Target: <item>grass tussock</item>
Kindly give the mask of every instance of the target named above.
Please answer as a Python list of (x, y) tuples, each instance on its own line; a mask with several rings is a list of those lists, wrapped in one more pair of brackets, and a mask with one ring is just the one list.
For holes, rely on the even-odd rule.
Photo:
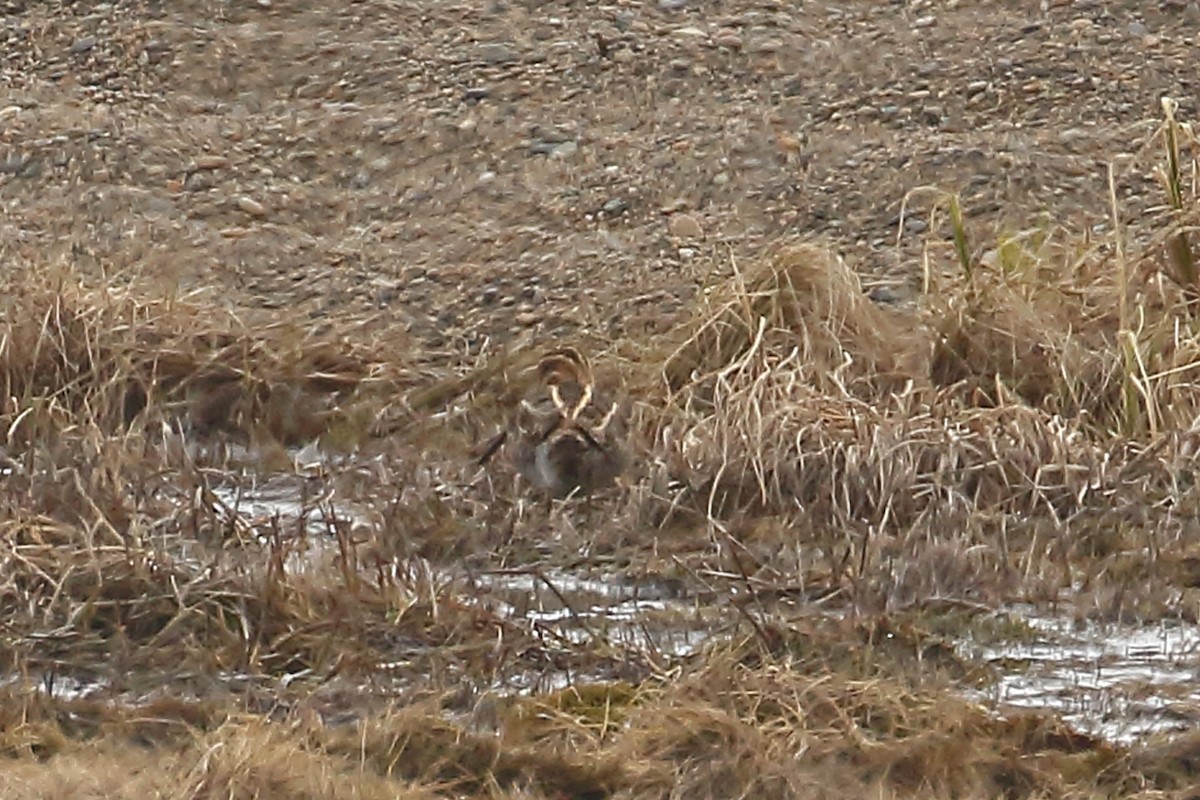
[(686, 326), (687, 338), (666, 360), (662, 368), (665, 384), (672, 393), (688, 388), (688, 400), (714, 399), (720, 386), (736, 379), (737, 375), (763, 368), (782, 356), (804, 373), (803, 386), (817, 395), (871, 396), (900, 388), (922, 372), (923, 351), (904, 320), (871, 302), (865, 295), (855, 272), (839, 257), (816, 245), (784, 247), (748, 267), (735, 262), (732, 276), (702, 293), (694, 321)]
[[(111, 278), (103, 287), (62, 265), (14, 264), (2, 280), (3, 305), (0, 309), (0, 386), (9, 405), (5, 415), (14, 422), (7, 436), (13, 446), (43, 440), (81, 415), (106, 432), (164, 419), (200, 436), (222, 433), (292, 445), (320, 438), (333, 448), (362, 444), (391, 394), (408, 381), (408, 366), (380, 341), (365, 342), (352, 336), (310, 333), (303, 324), (285, 320), (252, 326), (208, 299), (172, 296), (150, 291), (140, 282), (121, 283)], [(381, 349), (390, 351), (386, 362), (377, 358)]]
[[(204, 733), (151, 739), (138, 751), (119, 746), (145, 731), (147, 716), (169, 718), (170, 710), (109, 708), (87, 729), (76, 723), (81, 705), (67, 701), (37, 701), (40, 712), (23, 711), (22, 719), (40, 718), (41, 738), (54, 744), (3, 779), (26, 787), (82, 783), (89, 777), (116, 798), (150, 786), (165, 787), (169, 797), (296, 797), (457, 796), (602, 798), (607, 797), (731, 797), (824, 798), (852, 793), (888, 797), (1021, 797), (1124, 796), (1137, 783), (1167, 787), (1179, 772), (1160, 773), (1162, 761), (1146, 752), (1144, 773), (1123, 753), (1040, 714), (997, 716), (979, 706), (910, 685), (898, 673), (865, 680), (812, 669), (776, 655), (766, 662), (755, 640), (707, 653), (706, 659), (673, 680), (644, 688), (631, 705), (623, 693), (592, 696), (597, 708), (619, 709), (626, 721), (616, 728), (580, 724), (579, 703), (541, 703), (536, 726), (524, 715), (500, 715), (496, 734), (446, 720), (434, 704), (377, 710), (351, 726), (327, 726), (303, 716), (272, 724), (246, 714), (206, 720)], [(106, 752), (121, 753), (122, 781), (99, 756)]]
[[(926, 277), (923, 293), (908, 307), (885, 307), (868, 300), (845, 264), (812, 244), (786, 245), (749, 267), (739, 263), (703, 293), (675, 348), (646, 367), (661, 377), (642, 431), (654, 501), (641, 519), (685, 521), (707, 525), (725, 554), (721, 570), (774, 576), (814, 562), (861, 599), (895, 609), (931, 596), (991, 602), (1019, 587), (1036, 596), (1052, 596), (1075, 581), (1080, 556), (1099, 557), (1084, 574), (1103, 574), (1125, 555), (1138, 552), (1155, 588), (1166, 571), (1152, 568), (1161, 553), (1176, 552), (1189, 541), (1173, 514), (1190, 507), (1195, 429), (1200, 410), (1194, 377), (1200, 356), (1186, 277), (1166, 255), (1195, 219), (1195, 200), (1180, 200), (1179, 161), (1186, 129), (1169, 119), (1156, 139), (1174, 154), (1164, 173), (1170, 199), (1163, 227), (1131, 248), (1116, 204), (1109, 237), (1079, 237), (1045, 224), (977, 248), (961, 210), (950, 215), (948, 241), (932, 247)], [(763, 518), (777, 535), (762, 543)]]
[(958, 641), (1030, 635), (999, 609), (1017, 600), (1044, 608), (1068, 598), (1078, 618), (1159, 620), (1200, 616), (1194, 460), (1200, 446), (1193, 266), (1185, 253), (1197, 208), (1185, 185), (1192, 134), (1171, 118), (1161, 132), (1168, 152), (1162, 227), (1133, 240), (1115, 207), (1109, 237), (1074, 237), (1044, 226), (985, 245), (955, 202), (944, 242), (931, 243), (924, 290), (910, 305), (882, 306), (866, 296), (852, 268), (814, 243), (781, 245), (755, 261), (737, 260), (700, 295), (669, 347), (589, 350), (599, 389), (627, 414), (631, 465), (614, 489), (551, 502), (471, 456), (471, 446), (514, 416), (537, 377), (535, 348), (431, 368), (426, 357), (349, 320), (315, 333), (296, 321), (251, 324), (209, 298), (167, 296), (135, 280), (88, 280), (65, 265), (14, 264), (0, 279), (0, 667), (1, 792), (22, 796), (188, 797), (809, 798), (853, 796), (963, 798), (1113, 797), (1184, 791), (1193, 771), (1190, 744), (1126, 749), (1073, 730), (1055, 717), (972, 704), (962, 694), (997, 677), (957, 648)]

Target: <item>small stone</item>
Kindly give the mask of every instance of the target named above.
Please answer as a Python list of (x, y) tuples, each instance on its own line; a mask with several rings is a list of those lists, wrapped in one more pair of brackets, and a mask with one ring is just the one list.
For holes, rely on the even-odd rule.
[(480, 44), (476, 49), (476, 57), (485, 63), (495, 65), (514, 62), (518, 58), (515, 49), (509, 44), (498, 42)]
[(479, 176), (478, 180), (480, 184), (487, 184), (493, 182), (496, 178), (496, 173), (492, 171), (484, 171)]
[(96, 46), (97, 42), (96, 37), (88, 36), (77, 40), (70, 46), (70, 52), (74, 55), (81, 55), (89, 52)]
[(679, 257), (683, 260), (688, 261), (694, 258), (697, 251), (691, 247), (681, 247), (678, 251)]
[(785, 45), (783, 41), (778, 39), (765, 39), (754, 44), (751, 49), (755, 54), (769, 54), (778, 52), (784, 49)]
[(556, 159), (564, 159), (573, 156), (578, 150), (578, 144), (572, 140), (555, 145), (549, 153), (550, 157)]
[(712, 179), (713, 184), (717, 186), (726, 186), (730, 181), (730, 175), (726, 172), (719, 172)]
[(699, 221), (691, 215), (682, 213), (675, 213), (670, 216), (668, 222), (668, 229), (671, 236), (684, 240), (698, 240), (703, 238), (703, 229)]
[(211, 176), (201, 172), (193, 172), (187, 176), (183, 183), (182, 188), (192, 192), (203, 191), (211, 188), (216, 184)]
[(612, 54), (612, 58), (615, 62), (625, 64), (632, 63), (636, 58), (636, 54), (631, 50), (627, 48), (623, 48), (618, 50), (617, 50)]
[(487, 87), (473, 87), (465, 90), (463, 94), (463, 101), (469, 103), (477, 103), (488, 98), (491, 94), (491, 90)]
[(684, 26), (674, 30), (673, 34), (681, 38), (707, 38), (708, 34), (703, 30), (694, 26)]
[(605, 203), (602, 208), (603, 213), (611, 216), (615, 216), (621, 214), (629, 208), (628, 202), (621, 198), (612, 198)]
[(658, 7), (665, 11), (675, 11), (680, 10), (686, 7), (686, 0), (658, 0)]
[(868, 293), (868, 298), (877, 304), (892, 305), (898, 304), (901, 299), (900, 295), (893, 289), (885, 286), (878, 286), (871, 289)]
[(936, 17), (932, 15), (920, 16), (914, 21), (913, 26), (916, 29), (923, 29), (933, 27), (937, 22)]
[(514, 315), (514, 320), (520, 325), (526, 327), (530, 327), (534, 325), (539, 321), (540, 317), (537, 313), (531, 312), (521, 312)]
[(736, 31), (726, 28), (718, 30), (714, 37), (714, 45), (733, 50), (738, 50), (742, 49), (744, 42), (742, 38)]
[(18, 174), (24, 169), (29, 159), (19, 156), (12, 156), (0, 162), (0, 174)]
[(193, 170), (214, 170), (223, 168), (228, 166), (229, 162), (228, 158), (222, 155), (214, 154), (207, 154), (199, 157), (196, 161)]
[(260, 218), (266, 215), (266, 208), (259, 202), (247, 196), (239, 196), (236, 202), (238, 208), (249, 215)]

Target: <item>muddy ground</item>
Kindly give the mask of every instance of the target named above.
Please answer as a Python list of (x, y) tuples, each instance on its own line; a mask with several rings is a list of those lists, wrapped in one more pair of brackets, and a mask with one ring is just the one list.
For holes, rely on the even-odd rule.
[[(1200, 538), (1192, 461), (1198, 445), (1192, 298), (1162, 243), (1195, 216), (1195, 135), (1181, 133), (1185, 205), (1165, 209), (1163, 98), (1185, 123), (1195, 117), (1200, 8), (1190, 2), (627, 2), (33, 2), (0, 0), (0, 279), (0, 433), (0, 756), (0, 792), (25, 797), (783, 797), (1024, 797), (1186, 797), (1195, 780)], [(505, 424), (538, 353), (568, 343), (592, 357), (615, 395), (633, 466), (597, 497), (548, 500), (478, 447)], [(960, 196), (969, 253), (957, 260), (948, 196)], [(793, 239), (819, 243), (769, 256)]]

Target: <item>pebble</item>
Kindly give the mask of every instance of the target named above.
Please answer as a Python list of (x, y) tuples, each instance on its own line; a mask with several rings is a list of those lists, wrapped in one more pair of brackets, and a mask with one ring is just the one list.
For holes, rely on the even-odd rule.
[(247, 196), (241, 196), (237, 198), (236, 203), (239, 209), (252, 216), (261, 218), (267, 214), (265, 206), (259, 202)]
[(514, 62), (518, 59), (517, 51), (510, 44), (499, 42), (479, 44), (476, 49), (476, 57), (485, 63), (495, 65)]
[(201, 172), (194, 172), (188, 176), (182, 184), (182, 188), (193, 192), (207, 190), (215, 185), (213, 178)]
[(716, 46), (734, 50), (738, 50), (742, 49), (744, 42), (741, 36), (736, 31), (726, 28), (718, 30), (713, 39)]
[(612, 198), (605, 203), (602, 208), (603, 213), (613, 216), (621, 214), (629, 208), (628, 202), (621, 198)]
[(573, 141), (567, 141), (553, 147), (549, 153), (549, 157), (555, 159), (564, 159), (573, 156), (578, 150), (578, 144)]
[(703, 229), (699, 221), (690, 214), (676, 213), (670, 216), (668, 220), (668, 231), (674, 237), (686, 240), (698, 240), (703, 238)]
[(491, 90), (486, 87), (472, 87), (465, 90), (463, 94), (463, 101), (469, 103), (477, 103), (488, 98), (491, 94)]
[(0, 174), (6, 173), (11, 174), (19, 174), (25, 167), (28, 162), (26, 158), (19, 156), (12, 156), (0, 162)]
[(901, 300), (900, 295), (894, 290), (885, 286), (879, 286), (871, 289), (868, 293), (868, 298), (878, 304), (893, 305), (898, 304)]
[(195, 170), (214, 170), (223, 168), (228, 166), (229, 162), (228, 158), (222, 155), (214, 154), (207, 154), (199, 157), (196, 161), (194, 167)]
[(77, 40), (70, 46), (70, 52), (75, 55), (81, 55), (89, 52), (96, 46), (97, 42), (96, 37), (88, 36)]

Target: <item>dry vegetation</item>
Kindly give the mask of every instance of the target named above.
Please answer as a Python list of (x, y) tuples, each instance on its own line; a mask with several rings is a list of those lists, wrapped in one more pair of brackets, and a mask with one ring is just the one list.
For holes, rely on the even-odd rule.
[[(1000, 236), (965, 208), (958, 195), (915, 190), (893, 255), (881, 161), (842, 168), (808, 194), (774, 186), (810, 155), (779, 118), (766, 138), (783, 163), (761, 158), (743, 172), (764, 179), (759, 204), (806, 202), (773, 221), (864, 227), (856, 248), (903, 263), (918, 245), (907, 224), (919, 212), (926, 232), (920, 293), (879, 299), (825, 239), (774, 241), (778, 227), (717, 245), (677, 233), (715, 222), (663, 210), (653, 192), (620, 194), (601, 161), (586, 162), (587, 187), (568, 186), (570, 154), (616, 134), (524, 128), (485, 104), (477, 119), (444, 114), (442, 89), (410, 91), (419, 134), (369, 113), (428, 65), (491, 63), (489, 93), (553, 118), (553, 102), (528, 96), (526, 83), (576, 80), (648, 92), (629, 75), (715, 73), (756, 84), (755, 70), (834, 72), (845, 58), (787, 45), (755, 50), (753, 27), (723, 29), (701, 58), (682, 44), (696, 37), (621, 24), (537, 59), (452, 40), (443, 64), (438, 13), (420, 11), (395, 52), (375, 45), (373, 26), (400, 24), (393, 4), (353, 4), (340, 41), (261, 23), (238, 4), (179, 4), (201, 21), (194, 29), (152, 18), (151, 8), (121, 6), (130, 39), (79, 36), (52, 19), (27, 36), (68, 54), (61, 65), (29, 48), (11, 51), (100, 98), (86, 114), (30, 78), (30, 107), (0, 103), (0, 122), (71, 130), (0, 164), (5, 181), (31, 181), (60, 162), (88, 174), (41, 194), (29, 190), (0, 242), (0, 798), (1196, 798), (1200, 739), (1193, 733), (1126, 744), (1073, 728), (1055, 715), (983, 704), (970, 695), (999, 674), (962, 645), (1033, 637), (1020, 605), (1086, 622), (1200, 624), (1200, 525), (1194, 459), (1200, 450), (1196, 263), (1200, 142), (1164, 105), (1164, 118), (1073, 133), (1094, 144), (1157, 128), (1131, 157), (1114, 161), (1104, 229), (1044, 224)], [(619, 485), (590, 497), (541, 498), (503, 458), (478, 457), (532, 388), (538, 357), (554, 346), (586, 353), (602, 391), (617, 397), (632, 463)], [(508, 274), (476, 310), (448, 313), (467, 329), (491, 315), (494, 335), (450, 333), (437, 312), (406, 327), (374, 305), (366, 262), (389, 262), (407, 246), (485, 274), (463, 254), (493, 242), (497, 263), (586, 265), (543, 276)], [(632, 204), (625, 221), (679, 238), (695, 295), (679, 288), (681, 256), (649, 261), (655, 244), (586, 250), (577, 205)], [(814, 127), (858, 115), (883, 139), (936, 135), (875, 108), (880, 98), (843, 95), (885, 78), (815, 85), (798, 101), (815, 105)], [(630, 174), (652, 173), (661, 159), (681, 198), (697, 180), (687, 159), (759, 134), (746, 121), (693, 141), (678, 130), (639, 151)], [(593, 272), (629, 272), (641, 309), (582, 335), (594, 287), (570, 299)], [(192, 150), (122, 117), (121, 92), (174, 88), (164, 115), (180, 117)], [(414, 319), (469, 283), (456, 267), (390, 275)], [(965, 108), (972, 148), (1011, 147), (983, 116), (1017, 92), (1002, 82), (946, 95)], [(485, 165), (504, 192), (526, 185), (470, 231), (444, 209), (467, 203), (462, 177)], [(540, 146), (534, 167), (492, 173), (492, 154), (459, 172), (474, 138), (521, 159)], [(953, 27), (901, 31), (894, 49), (955, 46)], [(212, 110), (257, 80), (266, 90), (235, 125)], [(190, 195), (212, 227), (177, 225), (153, 211)], [(1036, 42), (1019, 39), (1006, 51), (1025, 93)], [(1071, 119), (1072, 104), (1013, 102), (1014, 113)], [(346, 79), (313, 66), (336, 55), (363, 65)], [(538, 23), (546, 40), (579, 33), (575, 18)], [(142, 137), (91, 152), (92, 129)], [(274, 208), (237, 183), (259, 167)], [(422, 177), (399, 194), (383, 178), (407, 170)], [(729, 97), (754, 109), (758, 100), (730, 78)], [(1091, 95), (1090, 82), (1033, 87)], [(1090, 27), (1052, 53), (1063, 65)], [(896, 113), (947, 118), (957, 112), (897, 107)], [(1110, 38), (1098, 60), (1115, 59), (1128, 48)], [(476, 20), (481, 27), (511, 25), (500, 11)], [(1194, 701), (1162, 712), (1195, 719)]]
[[(1192, 134), (1168, 117), (1157, 137), (1168, 199), (1154, 237), (1130, 247), (1120, 233), (1086, 241), (1069, 231), (1038, 229), (995, 244), (978, 243), (952, 203), (953, 241), (930, 244), (929, 264), (959, 264), (953, 275), (931, 269), (919, 304), (902, 310), (867, 300), (852, 269), (814, 243), (782, 245), (750, 263), (735, 260), (697, 300), (692, 319), (671, 342), (591, 352), (605, 383), (626, 396), (635, 465), (619, 490), (545, 506), (499, 464), (477, 469), (470, 454), (518, 398), (537, 352), (494, 353), (437, 370), (349, 321), (316, 335), (299, 326), (249, 327), (204, 296), (162, 296), (135, 275), (87, 276), (61, 263), (6, 254), (0, 334), (5, 466), (0, 482), (3, 697), (0, 786), (5, 797), (292, 797), (1048, 797), (1185, 796), (1196, 775), (1195, 738), (1130, 750), (1071, 730), (1051, 716), (983, 708), (957, 693), (993, 678), (934, 632), (1021, 635), (993, 611), (1008, 602), (1065, 603), (1069, 613), (1106, 619), (1197, 618), (1200, 603), (1193, 465), (1200, 411), (1189, 226), (1195, 225)], [(678, 651), (662, 644), (688, 620), (667, 615), (635, 637), (615, 635), (561, 576), (596, 576), (615, 585), (672, 586), (667, 595), (707, 612), (700, 647)], [(506, 575), (547, 587), (566, 610), (557, 619), (537, 615)], [(274, 488), (283, 501), (258, 514), (246, 503)]]

